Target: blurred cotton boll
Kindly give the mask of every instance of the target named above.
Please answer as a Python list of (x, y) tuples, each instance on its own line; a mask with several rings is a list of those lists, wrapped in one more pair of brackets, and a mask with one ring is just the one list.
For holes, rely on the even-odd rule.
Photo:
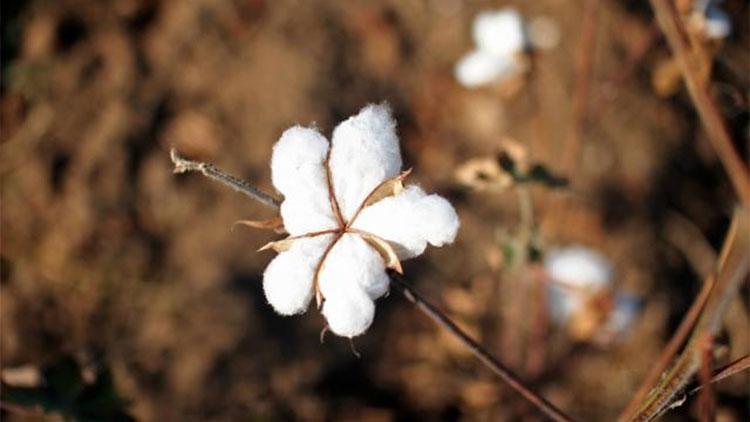
[(732, 24), (729, 16), (720, 6), (721, 1), (712, 1), (697, 1), (694, 5), (692, 14), (690, 18), (690, 22), (694, 29), (701, 33), (705, 38), (710, 39), (717, 40), (726, 38), (731, 34)]
[(527, 45), (523, 21), (521, 16), (514, 8), (505, 8), (495, 11), (481, 13), (475, 18), (472, 29), (472, 34), (476, 44), (479, 49), (498, 56), (512, 55), (525, 49)]
[(620, 337), (631, 327), (640, 310), (640, 300), (631, 295), (616, 292), (613, 286), (614, 274), (612, 265), (606, 257), (597, 251), (579, 246), (573, 246), (550, 252), (545, 260), (545, 267), (549, 281), (548, 296), (551, 317), (554, 321), (566, 327), (570, 335), (578, 340), (586, 341), (593, 340), (604, 343), (608, 343)]
[(553, 318), (559, 322), (565, 322), (579, 309), (584, 305), (586, 298), (608, 290), (612, 283), (613, 275), (612, 267), (608, 259), (596, 251), (580, 246), (576, 246), (552, 251), (545, 260), (545, 268), (551, 282), (548, 297)]
[(482, 50), (474, 50), (463, 57), (457, 64), (455, 68), (455, 77), (461, 84), (467, 87), (475, 87), (488, 84), (496, 80), (503, 80), (521, 74), (525, 69), (524, 63), (518, 60), (513, 56), (503, 56), (499, 57), (489, 54)]
[(504, 8), (499, 10), (482, 12), (475, 19), (472, 26), (472, 36), (477, 47), (459, 60), (455, 67), (455, 77), (462, 85), (472, 88), (496, 82), (506, 81), (523, 74), (528, 70), (528, 62), (527, 51), (533, 48), (548, 49), (554, 47), (559, 42), (559, 31), (555, 23), (550, 18), (539, 18), (533, 21), (534, 25), (527, 28), (521, 15), (514, 8)]

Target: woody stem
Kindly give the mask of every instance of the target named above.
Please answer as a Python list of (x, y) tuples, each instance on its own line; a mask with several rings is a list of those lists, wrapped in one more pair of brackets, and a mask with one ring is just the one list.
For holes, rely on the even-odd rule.
[[(522, 382), (515, 374), (482, 346), (454, 323), (446, 314), (426, 300), (423, 296), (407, 283), (396, 273), (391, 273), (391, 279), (395, 287), (420, 311), (459, 340), (477, 359), (549, 418), (555, 421), (572, 421), (572, 419)], [(258, 190), (248, 183), (234, 177), (209, 164), (185, 160), (180, 158), (173, 149), (170, 155), (174, 164), (176, 173), (192, 171), (197, 171), (234, 189), (274, 209), (279, 207), (279, 201), (267, 194)], [(339, 207), (334, 198), (331, 206)], [(214, 175), (219, 174), (223, 176), (218, 178)], [(213, 169), (207, 173), (206, 169)]]

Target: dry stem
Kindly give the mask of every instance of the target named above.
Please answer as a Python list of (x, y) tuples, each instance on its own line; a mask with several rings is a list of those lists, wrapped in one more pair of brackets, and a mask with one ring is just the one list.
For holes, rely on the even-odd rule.
[[(555, 421), (572, 421), (573, 419), (568, 416), (527, 386), (507, 368), (503, 365), (483, 347), (462, 330), (445, 314), (429, 302), (409, 285), (396, 272), (391, 272), (391, 280), (398, 290), (423, 313), (453, 335), (467, 347), (480, 361), (497, 375), (512, 388), (520, 394), (549, 418)], [(220, 182), (272, 208), (278, 208), (280, 201), (270, 195), (208, 163), (197, 162), (182, 159), (173, 148), (170, 152), (170, 156), (175, 167), (174, 172), (179, 173), (197, 171), (212, 179)]]
[(733, 185), (739, 199), (745, 206), (750, 205), (750, 174), (746, 165), (737, 153), (719, 110), (708, 89), (705, 79), (704, 63), (705, 57), (692, 48), (685, 31), (681, 17), (674, 4), (673, 0), (651, 0), (651, 4), (661, 28), (676, 59), (689, 93), (707, 133), (709, 140), (723, 164)]
[(621, 420), (649, 421), (668, 410), (677, 394), (699, 370), (705, 339), (718, 334), (729, 304), (736, 294), (740, 285), (746, 278), (750, 264), (747, 252), (750, 244), (747, 234), (750, 229), (747, 210), (743, 208), (735, 209), (732, 222), (716, 269), (714, 273), (715, 284), (709, 293), (706, 303), (689, 340), (682, 353), (674, 361), (670, 368), (663, 374), (658, 383), (649, 393), (634, 416), (624, 415)]

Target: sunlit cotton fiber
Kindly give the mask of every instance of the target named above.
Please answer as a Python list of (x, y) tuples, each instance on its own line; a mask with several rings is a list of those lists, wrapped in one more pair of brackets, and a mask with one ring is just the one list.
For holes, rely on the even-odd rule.
[(459, 227), (459, 218), (450, 203), (438, 195), (429, 195), (416, 185), (401, 187), (399, 182), (379, 200), (367, 201), (374, 190), (400, 174), (402, 164), (395, 122), (387, 105), (369, 105), (334, 129), (331, 145), (317, 130), (296, 126), (284, 132), (274, 149), (271, 167), (273, 185), (285, 196), (281, 206), (281, 217), (290, 237), (278, 248), (281, 252), (268, 266), (264, 275), (264, 290), (268, 301), (279, 314), (288, 315), (304, 312), (314, 296), (322, 300), (321, 311), (331, 332), (349, 338), (363, 334), (372, 323), (375, 312), (374, 301), (389, 291), (387, 268), (401, 269), (397, 259), (412, 258), (423, 253), (428, 243), (438, 247), (453, 242)]

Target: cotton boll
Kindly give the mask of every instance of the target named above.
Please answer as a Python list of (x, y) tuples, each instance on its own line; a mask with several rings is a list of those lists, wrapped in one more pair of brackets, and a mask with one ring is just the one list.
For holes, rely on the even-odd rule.
[(271, 261), (264, 272), (263, 287), (267, 300), (278, 313), (284, 315), (291, 315), (305, 312), (313, 295), (312, 287), (315, 269), (326, 243), (331, 241), (332, 235), (324, 235), (316, 237), (300, 239), (294, 242), (289, 250), (282, 252)]
[(475, 19), (472, 28), (472, 32), (475, 42), (479, 49), (493, 54), (499, 56), (508, 56), (524, 50), (526, 45), (523, 20), (520, 14), (514, 8), (504, 8), (496, 11), (480, 13)]
[(707, 38), (712, 39), (722, 39), (727, 37), (731, 33), (732, 25), (729, 15), (716, 5), (710, 5), (706, 10), (703, 25), (703, 30)]
[(613, 272), (612, 267), (608, 259), (596, 251), (580, 246), (575, 246), (553, 251), (548, 254), (545, 260), (545, 267), (550, 277), (556, 281), (571, 286), (592, 290), (606, 287), (611, 284)]
[(398, 140), (395, 130), (395, 124), (388, 106), (382, 105), (370, 105), (362, 109), (360, 113), (343, 122), (334, 130), (329, 164), (331, 170), (335, 194), (342, 213), (346, 219), (351, 218), (366, 196), (383, 181), (399, 174), (402, 164)]
[(374, 316), (375, 308), (374, 303), (362, 290), (352, 290), (347, 292), (337, 292), (327, 297), (326, 298), (321, 311), (327, 321), (329, 329), (335, 334), (343, 337), (347, 337), (351, 338), (364, 333), (372, 323)]
[(549, 277), (553, 282), (549, 284), (548, 295), (551, 316), (559, 322), (563, 322), (584, 305), (586, 298), (609, 287), (612, 281), (613, 270), (607, 258), (596, 252), (587, 248), (576, 246), (562, 249), (549, 253), (545, 261), (545, 268)]
[(325, 298), (344, 292), (365, 293), (372, 299), (376, 299), (388, 291), (389, 280), (385, 270), (385, 265), (383, 260), (374, 248), (373, 248), (357, 235), (351, 234), (344, 234), (333, 247), (325, 259), (319, 274), (320, 290)]
[(452, 207), (447, 201), (437, 195), (426, 195), (422, 189), (414, 185), (410, 185), (397, 195), (386, 198), (364, 209), (355, 221), (353, 227), (373, 234), (390, 242), (401, 260), (415, 257), (423, 253), (428, 242), (436, 246), (441, 246), (454, 240), (459, 226), (459, 220)]
[(522, 73), (525, 67), (521, 61), (517, 59), (515, 55), (508, 55), (498, 56), (482, 50), (474, 50), (463, 57), (456, 65), (454, 71), (456, 79), (463, 85), (470, 88), (487, 84), (495, 81), (507, 79)]
[(328, 197), (327, 174), (324, 165), (328, 152), (328, 142), (320, 133), (313, 129), (296, 126), (285, 131), (274, 147), (271, 166), (273, 183), (276, 188), (286, 196), (281, 206), (281, 214), (286, 230), (292, 235), (298, 235), (314, 231), (335, 227), (336, 223)]

